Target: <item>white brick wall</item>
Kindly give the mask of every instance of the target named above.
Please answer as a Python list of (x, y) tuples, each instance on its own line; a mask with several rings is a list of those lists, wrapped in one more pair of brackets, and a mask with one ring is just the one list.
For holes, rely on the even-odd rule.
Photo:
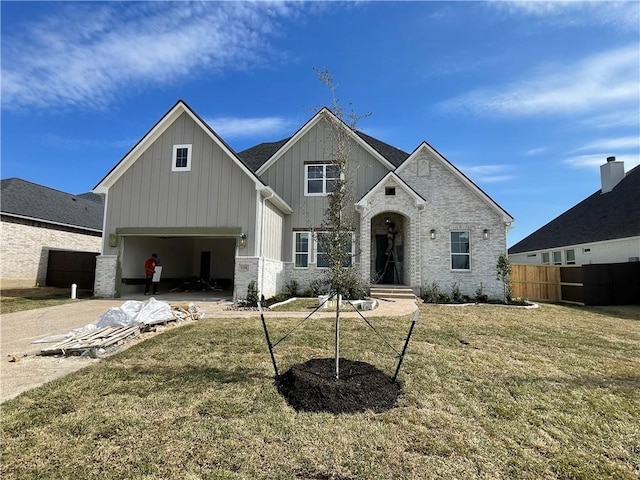
[[(381, 185), (376, 194), (371, 197), (369, 203), (360, 211), (361, 253), (361, 273), (364, 281), (370, 281), (375, 265), (375, 254), (373, 250), (375, 238), (375, 234), (385, 234), (384, 217), (389, 216), (400, 230), (396, 238), (396, 245), (403, 245), (404, 255), (402, 266), (402, 283), (420, 291), (420, 263), (419, 236), (421, 216), (414, 197), (398, 186), (391, 180), (387, 186), (396, 186), (395, 195), (391, 196), (385, 195), (384, 189), (385, 185)], [(372, 222), (375, 231), (372, 232)], [(398, 215), (402, 217), (393, 219)]]
[(255, 281), (259, 288), (261, 262), (258, 257), (252, 257), (245, 256), (241, 257), (236, 257), (235, 266), (235, 272), (234, 276), (235, 280), (234, 291), (234, 301), (246, 298), (247, 288), (251, 281)]
[(116, 288), (116, 280), (118, 259), (117, 255), (100, 255), (96, 257), (96, 271), (94, 289), (94, 297), (111, 298), (115, 297), (117, 293)]
[(32, 286), (36, 284), (45, 285), (49, 250), (68, 250), (100, 253), (101, 241), (101, 236), (92, 236), (80, 233), (60, 230), (48, 227), (45, 223), (24, 221), (24, 223), (1, 221), (0, 264), (0, 277), (3, 283), (7, 282), (16, 285)]
[(260, 277), (259, 288), (261, 294), (267, 299), (272, 297), (276, 294), (283, 291), (286, 282), (284, 268), (284, 263), (280, 261), (267, 259), (263, 259), (261, 263), (262, 272)]
[[(409, 165), (401, 171), (400, 176), (427, 201), (427, 206), (420, 214), (420, 235), (419, 248), (421, 259), (420, 285), (424, 286), (436, 282), (442, 291), (450, 294), (453, 283), (458, 283), (462, 294), (473, 296), (482, 283), (484, 294), (497, 298), (502, 296), (502, 285), (496, 278), (496, 265), (498, 256), (506, 251), (506, 228), (503, 216), (484, 199), (474, 191), (430, 152), (423, 150), (414, 160), (413, 165)], [(463, 272), (452, 271), (450, 267), (450, 235), (452, 231), (470, 231), (471, 269)], [(484, 241), (482, 237), (484, 228), (490, 230), (490, 239)], [(436, 229), (436, 240), (430, 240), (430, 229)]]

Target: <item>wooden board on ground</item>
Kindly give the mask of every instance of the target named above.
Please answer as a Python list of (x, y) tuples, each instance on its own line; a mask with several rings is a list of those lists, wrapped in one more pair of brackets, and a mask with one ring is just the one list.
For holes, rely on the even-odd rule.
[(52, 346), (41, 350), (41, 355), (54, 355), (58, 354), (67, 355), (80, 355), (92, 349), (97, 349), (106, 348), (123, 343), (126, 339), (137, 337), (140, 333), (140, 326), (130, 326), (128, 327), (106, 327), (79, 333), (67, 339)]

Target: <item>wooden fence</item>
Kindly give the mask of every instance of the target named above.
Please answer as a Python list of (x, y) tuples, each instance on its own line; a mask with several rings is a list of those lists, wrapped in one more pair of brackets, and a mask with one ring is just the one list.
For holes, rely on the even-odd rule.
[(560, 267), (556, 266), (525, 264), (511, 264), (512, 272), (511, 276), (512, 290), (512, 298), (523, 297), (531, 300), (556, 302), (561, 300), (560, 275)]
[(511, 282), (512, 286), (512, 297), (525, 297), (530, 300), (556, 302), (569, 302), (590, 305), (613, 305), (636, 304), (640, 303), (640, 262), (628, 262), (630, 263), (575, 265), (550, 265), (512, 264)]

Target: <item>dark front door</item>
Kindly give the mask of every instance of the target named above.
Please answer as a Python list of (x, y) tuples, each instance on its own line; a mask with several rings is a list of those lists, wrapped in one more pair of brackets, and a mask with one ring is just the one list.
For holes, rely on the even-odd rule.
[(203, 251), (201, 252), (200, 265), (200, 278), (206, 282), (210, 282), (211, 251)]
[(386, 251), (388, 247), (387, 235), (376, 235), (376, 259), (375, 264), (377, 276), (379, 279), (378, 283), (385, 284), (395, 284), (395, 279), (394, 273), (395, 271), (395, 264), (393, 255), (387, 255)]

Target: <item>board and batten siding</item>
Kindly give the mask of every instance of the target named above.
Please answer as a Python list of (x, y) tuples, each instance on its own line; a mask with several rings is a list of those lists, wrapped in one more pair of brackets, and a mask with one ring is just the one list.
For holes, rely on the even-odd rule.
[(263, 248), (262, 255), (268, 259), (282, 261), (283, 230), (284, 222), (284, 216), (270, 201), (264, 201), (264, 207), (263, 230)]
[[(115, 183), (108, 191), (104, 237), (104, 254), (117, 254), (117, 248), (108, 247), (109, 234), (115, 234), (117, 227), (241, 227), (244, 232), (254, 232), (256, 217), (256, 183), (184, 112), (163, 134), (140, 155), (132, 165)], [(172, 172), (173, 145), (190, 144), (192, 148), (190, 171)], [(253, 252), (256, 239), (249, 235), (245, 252)]]
[[(327, 196), (305, 196), (305, 162), (326, 162), (332, 160), (332, 128), (326, 120), (321, 120), (307, 132), (280, 158), (262, 174), (262, 180), (276, 191), (276, 193), (292, 207), (295, 212), (286, 219), (285, 230), (290, 233), (284, 235), (284, 245), (283, 258), (288, 262), (292, 261), (292, 230), (318, 228), (322, 224), (327, 203)], [(348, 174), (351, 184), (354, 204), (388, 173), (388, 169), (377, 159), (352, 140), (350, 151), (350, 159), (347, 166)], [(351, 212), (355, 214), (355, 209)]]

